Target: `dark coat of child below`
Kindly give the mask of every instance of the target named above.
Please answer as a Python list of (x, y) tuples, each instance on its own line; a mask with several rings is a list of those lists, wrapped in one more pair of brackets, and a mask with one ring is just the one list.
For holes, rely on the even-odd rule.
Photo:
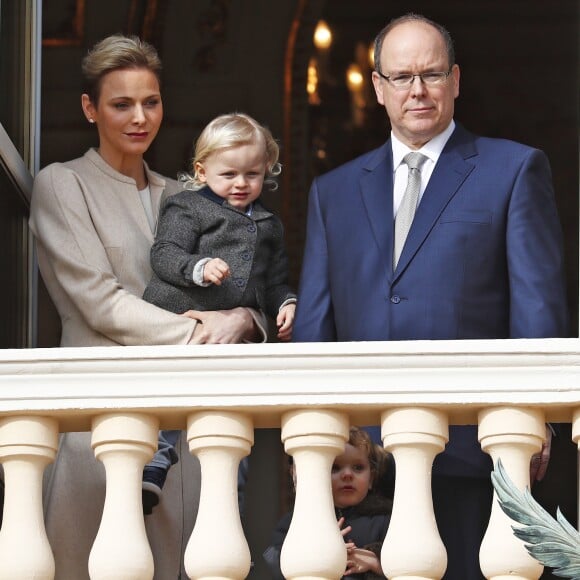
[[(392, 509), (392, 500), (376, 493), (369, 493), (359, 504), (346, 508), (335, 508), (337, 520), (342, 516), (346, 519), (343, 527), (351, 526), (353, 530), (346, 536), (345, 541), (352, 541), (357, 547), (373, 551), (380, 558), (380, 553), (390, 520), (390, 516)], [(285, 580), (280, 568), (280, 557), (282, 546), (289, 529), (293, 512), (291, 511), (284, 515), (279, 521), (275, 530), (272, 535), (270, 546), (264, 551), (263, 556), (270, 569), (272, 580)], [(343, 576), (343, 580), (349, 579), (366, 580), (384, 579), (384, 576), (370, 572), (365, 573)]]
[[(275, 318), (281, 305), (295, 295), (287, 284), (288, 272), (288, 261), (284, 246), (283, 226), (279, 218), (255, 201), (250, 216), (230, 205), (207, 187), (197, 191), (186, 190), (169, 197), (161, 208), (156, 238), (151, 250), (151, 263), (154, 274), (143, 295), (144, 299), (164, 309), (180, 314), (188, 310), (224, 310), (241, 306), (259, 309)], [(199, 286), (193, 282), (193, 271), (196, 263), (205, 258), (221, 258), (230, 266), (231, 275), (221, 285)]]

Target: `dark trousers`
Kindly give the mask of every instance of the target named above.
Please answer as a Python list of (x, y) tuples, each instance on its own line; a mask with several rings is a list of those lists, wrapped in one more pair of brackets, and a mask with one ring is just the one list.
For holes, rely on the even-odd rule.
[(479, 478), (443, 476), (434, 473), (432, 483), (434, 510), (440, 535), (447, 551), (448, 565), (443, 580), (485, 580), (479, 565), (479, 549), (489, 521), (493, 496), (493, 489), (490, 479)]

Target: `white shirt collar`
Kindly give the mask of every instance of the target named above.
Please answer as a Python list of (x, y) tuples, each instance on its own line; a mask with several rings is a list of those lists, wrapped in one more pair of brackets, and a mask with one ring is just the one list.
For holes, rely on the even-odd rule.
[[(453, 118), (447, 128), (429, 141), (417, 151), (427, 156), (435, 165), (447, 142), (456, 127)], [(397, 169), (402, 162), (405, 155), (413, 150), (399, 140), (391, 130), (391, 142), (393, 157), (393, 172)]]

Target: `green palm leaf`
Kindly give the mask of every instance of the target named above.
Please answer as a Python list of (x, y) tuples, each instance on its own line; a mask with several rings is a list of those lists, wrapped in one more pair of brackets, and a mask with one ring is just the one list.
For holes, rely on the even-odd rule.
[(556, 519), (537, 503), (527, 487), (522, 493), (512, 482), (502, 465), (499, 459), (494, 470), (491, 475), (492, 482), (495, 488), (499, 503), (505, 513), (522, 527), (512, 526), (515, 536), (525, 542), (525, 546), (530, 555), (543, 564), (552, 568), (555, 575), (565, 578), (580, 580), (580, 534), (564, 517), (558, 507)]

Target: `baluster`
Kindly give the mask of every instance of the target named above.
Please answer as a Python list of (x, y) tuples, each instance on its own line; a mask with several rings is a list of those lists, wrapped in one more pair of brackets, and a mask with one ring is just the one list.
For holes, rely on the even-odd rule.
[(157, 445), (159, 427), (157, 418), (143, 414), (127, 413), (117, 413), (97, 416), (92, 422), (92, 446), (96, 456), (104, 465), (106, 473), (106, 495), (101, 523), (89, 557), (89, 572), (91, 580), (145, 580), (153, 577), (154, 561), (147, 539), (142, 509), (141, 488), (143, 466), (152, 458)]
[[(484, 410), (479, 413), (479, 439), (483, 450), (491, 455), (494, 465), (500, 457), (510, 478), (519, 489), (530, 486), (529, 473), (531, 456), (541, 450), (546, 428), (543, 413), (534, 409), (501, 407)], [(483, 573), (489, 580), (531, 580), (539, 578), (544, 567), (528, 554), (523, 543), (515, 537), (511, 528), (514, 522), (501, 510), (495, 492), (489, 524), (480, 549), (480, 562)]]
[(185, 552), (185, 568), (190, 578), (203, 579), (244, 579), (249, 574), (251, 558), (241, 523), (237, 498), (237, 473), (240, 460), (249, 453), (253, 442), (253, 424), (251, 418), (243, 414), (230, 412), (207, 411), (195, 413), (188, 417), (187, 435), (190, 451), (199, 458), (201, 469), (200, 503), (195, 526)]
[(287, 453), (293, 455), (297, 481), (295, 505), (292, 521), (281, 552), (281, 568), (285, 577), (292, 580), (305, 579), (334, 579), (342, 577), (346, 566), (346, 551), (344, 541), (338, 527), (334, 509), (331, 484), (331, 470), (334, 459), (337, 455), (343, 453), (348, 436), (349, 421), (345, 414), (323, 410), (301, 410), (285, 413), (282, 419), (282, 438)]
[[(580, 452), (580, 409), (576, 409), (573, 414), (572, 429), (572, 439), (577, 445)], [(577, 521), (580, 522), (580, 489), (579, 487), (578, 496), (577, 517)], [(580, 481), (580, 454), (577, 460), (577, 475), (579, 483)]]
[(23, 580), (33, 578), (41, 580), (50, 580), (54, 578), (55, 570), (54, 560), (44, 525), (42, 499), (42, 484), (43, 472), (47, 464), (54, 461), (58, 445), (58, 422), (50, 418), (29, 416), (0, 418), (0, 462), (4, 465), (5, 491), (3, 522), (0, 534), (0, 580)]
[(403, 577), (407, 580), (428, 580), (441, 578), (446, 568), (447, 562), (446, 550), (440, 538), (434, 516), (431, 487), (431, 469), (435, 456), (443, 450), (448, 439), (448, 423), (446, 415), (439, 411), (423, 408), (402, 408), (385, 411), (382, 415), (382, 437), (385, 448), (394, 455), (396, 467), (396, 477), (393, 510), (389, 527), (381, 553), (381, 563), (385, 575), (392, 580)]

